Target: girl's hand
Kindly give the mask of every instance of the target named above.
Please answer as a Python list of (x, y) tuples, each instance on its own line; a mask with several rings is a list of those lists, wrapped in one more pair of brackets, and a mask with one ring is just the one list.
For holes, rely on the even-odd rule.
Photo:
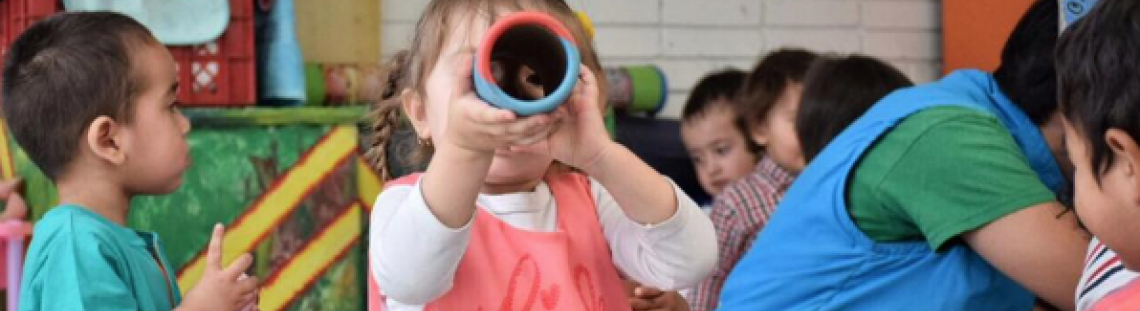
[(645, 286), (632, 281), (626, 280), (626, 288), (630, 295), (629, 299), (632, 310), (637, 311), (689, 311), (688, 304), (677, 291), (667, 292), (654, 288)]
[(581, 65), (581, 78), (568, 102), (556, 110), (554, 114), (561, 124), (550, 137), (549, 144), (549, 153), (554, 159), (582, 170), (588, 174), (592, 174), (593, 164), (603, 157), (607, 150), (616, 143), (611, 139), (605, 127), (602, 109), (602, 105), (599, 101), (599, 88), (594, 74), (588, 67)]
[(512, 111), (495, 107), (478, 98), (472, 87), (472, 62), (470, 54), (460, 56), (455, 71), (455, 87), (448, 101), (449, 107), (447, 127), (444, 131), (446, 143), (450, 143), (467, 150), (490, 155), (497, 149), (515, 145), (531, 145), (548, 137), (555, 127), (555, 116), (551, 114), (542, 114), (526, 117), (519, 117)]

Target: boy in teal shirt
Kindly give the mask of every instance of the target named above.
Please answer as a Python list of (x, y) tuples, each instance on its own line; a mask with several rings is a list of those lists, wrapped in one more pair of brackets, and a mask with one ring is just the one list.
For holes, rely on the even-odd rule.
[(256, 306), (257, 280), (241, 274), (253, 261), (247, 253), (225, 269), (221, 266), (221, 225), (215, 227), (208, 253), (208, 267), (201, 281), (183, 299), (157, 234), (133, 230), (125, 226), (130, 201), (134, 196), (173, 193), (181, 185), (183, 172), (189, 164), (188, 148), (185, 138), (190, 123), (175, 106), (178, 87), (176, 68), (169, 52), (141, 24), (124, 15), (103, 12), (59, 14), (32, 25), (13, 42), (3, 69), (3, 113), (17, 142), (58, 187), (61, 205), (49, 212), (38, 222), (25, 262), (19, 310), (241, 310)]

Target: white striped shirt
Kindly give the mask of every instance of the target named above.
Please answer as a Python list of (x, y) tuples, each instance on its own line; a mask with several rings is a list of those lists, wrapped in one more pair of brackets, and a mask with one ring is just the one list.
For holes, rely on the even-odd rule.
[(1140, 273), (1125, 269), (1117, 254), (1095, 238), (1090, 242), (1086, 257), (1085, 265), (1076, 295), (1077, 299), (1077, 311), (1089, 310), (1097, 302), (1114, 291), (1126, 285), (1140, 277)]

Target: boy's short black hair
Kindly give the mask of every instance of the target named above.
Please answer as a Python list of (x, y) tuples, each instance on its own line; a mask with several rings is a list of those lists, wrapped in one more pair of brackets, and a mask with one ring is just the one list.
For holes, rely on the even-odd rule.
[(746, 79), (736, 102), (736, 110), (745, 121), (748, 128), (752, 128), (763, 122), (770, 110), (780, 98), (789, 84), (802, 82), (809, 66), (818, 56), (814, 53), (800, 48), (785, 48), (770, 52), (755, 66)]
[(4, 61), (2, 80), (2, 102), (0, 108), (16, 140), (45, 174), (56, 180), (73, 159), (88, 125), (99, 116), (107, 116), (122, 122), (129, 122), (135, 96), (144, 86), (144, 82), (132, 68), (131, 48), (147, 44), (157, 44), (145, 26), (122, 14), (106, 12), (59, 13), (32, 25), (13, 41)]
[(1057, 82), (1053, 51), (1057, 40), (1059, 25), (1058, 0), (1037, 0), (1027, 11), (1018, 22), (1006, 42), (1001, 55), (1001, 63), (993, 75), (1000, 89), (1037, 125), (1041, 125), (1050, 120), (1058, 108), (1056, 86)]
[(897, 89), (913, 85), (912, 81), (894, 67), (875, 58), (861, 55), (851, 55), (844, 57), (821, 57), (813, 62), (805, 76), (803, 92), (796, 120), (796, 130), (805, 160), (810, 161), (835, 137), (882, 98)]
[(725, 100), (725, 107), (733, 111), (734, 118), (733, 125), (746, 139), (749, 151), (757, 155), (763, 150), (760, 146), (754, 143), (751, 139), (747, 139), (749, 131), (740, 113), (736, 111), (734, 100), (743, 84), (747, 74), (740, 70), (730, 68), (711, 73), (700, 80), (690, 94), (682, 111), (682, 124), (702, 115), (713, 107), (713, 102), (717, 100)]
[(681, 115), (683, 121), (688, 120), (705, 112), (707, 108), (710, 108), (710, 102), (720, 99), (726, 100), (730, 103), (741, 87), (746, 77), (746, 73), (740, 70), (729, 68), (711, 73), (699, 80), (692, 90), (686, 102)]
[(1140, 2), (1127, 0), (1101, 0), (1088, 15), (1070, 26), (1060, 39), (1056, 51), (1056, 58), (1059, 77), (1059, 96), (1064, 116), (1082, 137), (1091, 152), (1090, 160), (1097, 180), (1110, 166), (1114, 158), (1103, 136), (1109, 129), (1118, 128), (1135, 139), (1140, 137), (1140, 53), (1140, 18)]

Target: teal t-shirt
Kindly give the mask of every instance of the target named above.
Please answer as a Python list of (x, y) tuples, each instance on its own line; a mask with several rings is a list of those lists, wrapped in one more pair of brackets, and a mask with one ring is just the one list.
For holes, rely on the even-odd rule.
[(32, 241), (26, 256), (21, 285), (20, 310), (117, 310), (164, 311), (173, 309), (181, 300), (179, 288), (167, 261), (157, 234), (138, 231), (119, 225), (85, 208), (63, 204), (51, 210), (36, 224)]

